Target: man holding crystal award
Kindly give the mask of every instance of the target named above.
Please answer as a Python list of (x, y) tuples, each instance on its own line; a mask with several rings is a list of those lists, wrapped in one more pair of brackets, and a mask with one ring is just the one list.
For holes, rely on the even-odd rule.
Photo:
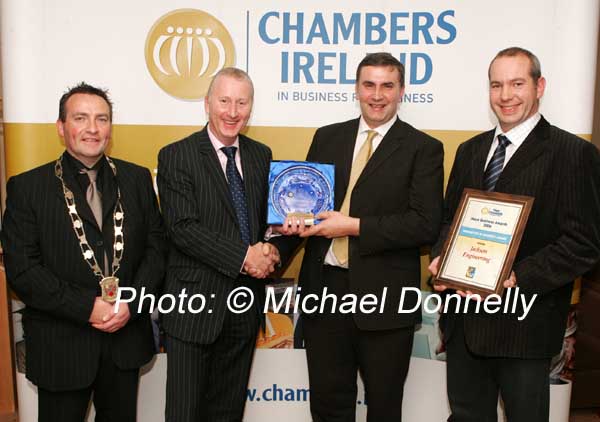
[[(309, 162), (330, 163), (335, 165), (334, 210), (316, 215), (320, 223), (307, 227), (301, 218), (291, 216), (275, 231), (308, 239), (299, 279), (302, 294), (335, 294), (339, 301), (345, 294), (354, 294), (358, 299), (371, 294), (384, 304), (383, 311), (344, 314), (340, 312), (302, 315), (311, 393), (311, 412), (314, 421), (354, 421), (357, 401), (357, 371), (361, 372), (368, 403), (367, 419), (371, 422), (401, 421), (403, 389), (409, 365), (415, 323), (420, 322), (420, 311), (398, 314), (397, 309), (403, 287), (418, 287), (420, 283), (420, 248), (432, 243), (437, 237), (442, 214), (443, 148), (441, 143), (398, 118), (397, 109), (404, 92), (404, 66), (388, 53), (368, 54), (357, 67), (356, 93), (360, 103), (361, 117), (323, 127), (315, 133), (307, 158)], [(279, 249), (284, 263), (301, 241), (298, 237), (279, 236), (271, 240)], [(415, 308), (416, 295), (407, 295), (405, 309)]]
[(139, 368), (151, 359), (155, 351), (150, 316), (147, 311), (138, 313), (138, 300), (115, 307), (119, 286), (135, 287), (138, 298), (143, 287), (146, 294), (156, 294), (162, 282), (164, 272), (166, 240), (149, 170), (104, 154), (111, 138), (112, 105), (106, 91), (82, 83), (63, 94), (60, 101), (57, 128), (67, 150), (56, 160), (11, 178), (8, 182), (2, 237), (8, 283), (26, 306), (23, 319), (26, 347), (26, 377), (38, 387), (38, 413), (40, 422), (82, 422), (85, 418), (92, 392), (97, 421), (135, 422)]

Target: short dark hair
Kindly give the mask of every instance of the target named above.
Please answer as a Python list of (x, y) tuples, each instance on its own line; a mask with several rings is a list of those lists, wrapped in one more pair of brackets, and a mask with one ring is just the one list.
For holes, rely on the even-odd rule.
[(100, 97), (105, 100), (109, 107), (109, 118), (112, 123), (113, 109), (113, 105), (108, 95), (108, 90), (103, 89), (95, 87), (86, 83), (82, 81), (77, 85), (68, 89), (61, 97), (59, 103), (59, 115), (58, 117), (60, 121), (65, 122), (66, 120), (66, 103), (70, 97), (76, 94), (84, 94), (95, 95)]
[(404, 87), (405, 83), (405, 69), (403, 64), (397, 59), (389, 53), (385, 52), (380, 52), (374, 53), (367, 54), (359, 64), (356, 73), (356, 83), (358, 83), (360, 76), (361, 69), (366, 66), (390, 66), (396, 68), (398, 71), (399, 77), (400, 87)]
[(490, 78), (491, 72), (491, 67), (494, 61), (499, 58), (504, 57), (514, 57), (520, 55), (524, 56), (528, 58), (530, 62), (530, 75), (535, 83), (536, 83), (542, 75), (540, 62), (536, 55), (530, 51), (526, 49), (519, 47), (510, 47), (499, 51), (490, 63), (488, 70), (488, 79)]

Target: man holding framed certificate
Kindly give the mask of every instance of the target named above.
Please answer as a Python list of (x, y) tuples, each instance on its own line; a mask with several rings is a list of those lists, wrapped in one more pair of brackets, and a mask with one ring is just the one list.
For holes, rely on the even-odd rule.
[[(594, 145), (549, 124), (537, 110), (546, 85), (537, 57), (525, 49), (514, 47), (499, 51), (488, 68), (490, 105), (499, 122), (496, 128), (472, 138), (459, 147), (447, 187), (443, 225), (440, 237), (432, 252), (431, 272), (441, 279), (435, 289), (445, 290), (444, 282), (454, 270), (443, 267), (440, 275), (440, 253), (446, 240), (445, 259), (451, 252), (447, 245), (461, 245), (460, 236), (501, 244), (516, 233), (523, 238), (514, 252), (514, 263), (503, 283), (504, 287), (518, 287), (524, 304), (534, 298), (528, 317), (520, 321), (522, 306), (519, 301), (514, 312), (476, 313), (471, 306), (465, 313), (445, 313), (441, 323), (447, 350), (448, 395), (452, 414), (449, 421), (496, 421), (498, 394), (502, 396), (508, 421), (547, 422), (549, 415), (549, 376), (550, 360), (561, 348), (574, 279), (590, 269), (600, 258), (600, 155)], [(496, 223), (506, 217), (511, 200), (530, 200), (534, 200), (526, 225), (521, 231), (503, 232)], [(486, 200), (486, 194), (477, 194), (476, 200), (468, 202), (469, 189), (506, 194), (500, 208), (486, 207), (477, 208), (477, 201)], [(484, 245), (470, 250), (477, 263), (490, 255), (499, 256)], [(465, 277), (476, 278), (476, 270), (466, 270)], [(452, 265), (458, 265), (455, 254), (449, 259)], [(485, 220), (489, 227), (473, 227)], [(451, 223), (456, 214), (456, 225)], [(466, 199), (460, 202), (464, 191)], [(508, 291), (502, 300), (507, 301)]]

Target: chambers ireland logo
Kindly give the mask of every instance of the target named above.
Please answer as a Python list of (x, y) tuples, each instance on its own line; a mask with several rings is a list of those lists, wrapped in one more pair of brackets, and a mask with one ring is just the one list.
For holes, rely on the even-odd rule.
[(211, 15), (201, 10), (189, 9), (178, 9), (164, 15), (157, 20), (149, 32), (146, 40), (145, 53), (146, 64), (151, 75), (157, 84), (167, 93), (178, 98), (190, 100), (197, 100), (203, 98), (207, 91), (211, 79), (221, 68), (235, 65), (235, 51), (231, 36), (223, 24)]

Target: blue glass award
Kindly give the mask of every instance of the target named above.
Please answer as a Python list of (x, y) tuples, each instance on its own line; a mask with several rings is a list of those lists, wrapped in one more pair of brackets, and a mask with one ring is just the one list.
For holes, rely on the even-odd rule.
[(282, 225), (287, 215), (304, 219), (306, 225), (318, 224), (314, 217), (321, 212), (333, 210), (334, 204), (334, 165), (299, 161), (273, 161), (270, 166), (269, 180), (268, 213), (267, 224)]

